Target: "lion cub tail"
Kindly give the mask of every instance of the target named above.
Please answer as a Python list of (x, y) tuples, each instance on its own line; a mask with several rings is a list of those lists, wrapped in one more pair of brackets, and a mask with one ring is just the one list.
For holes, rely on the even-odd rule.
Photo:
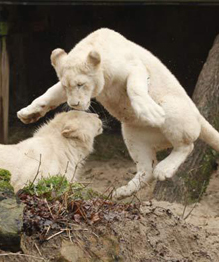
[(202, 115), (200, 119), (201, 123), (201, 131), (200, 136), (199, 138), (208, 144), (214, 149), (219, 152), (219, 132), (209, 123), (208, 122)]

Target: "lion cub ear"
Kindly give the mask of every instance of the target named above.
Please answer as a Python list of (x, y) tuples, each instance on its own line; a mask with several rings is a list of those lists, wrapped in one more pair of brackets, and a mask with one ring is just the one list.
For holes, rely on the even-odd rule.
[(69, 124), (67, 124), (65, 125), (61, 133), (63, 136), (67, 138), (72, 137), (73, 133), (75, 133), (79, 128), (79, 126), (77, 122)]
[(88, 54), (88, 58), (87, 59), (89, 64), (93, 66), (95, 66), (99, 65), (101, 61), (101, 57), (99, 53), (96, 51), (92, 51)]
[(55, 68), (55, 69), (58, 74), (57, 70), (58, 72), (59, 68), (61, 65), (63, 61), (63, 60), (67, 55), (67, 53), (62, 49), (58, 48), (54, 50), (53, 50), (51, 54), (51, 58), (50, 56), (52, 66)]
[(86, 130), (84, 130), (80, 128), (79, 129), (79, 125), (76, 121), (75, 123), (73, 123), (65, 125), (62, 131), (62, 135), (67, 138), (75, 138), (80, 140), (84, 142), (88, 142), (90, 139), (90, 137)]

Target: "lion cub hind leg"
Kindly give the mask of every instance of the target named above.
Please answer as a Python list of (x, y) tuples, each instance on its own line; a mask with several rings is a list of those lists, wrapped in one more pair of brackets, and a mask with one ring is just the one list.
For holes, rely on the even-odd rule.
[(159, 180), (162, 181), (168, 178), (171, 178), (176, 172), (180, 166), (186, 159), (188, 156), (192, 151), (194, 147), (193, 143), (188, 145), (185, 145), (173, 148), (173, 149), (170, 155), (159, 163), (155, 168), (153, 172), (154, 177)]
[(130, 154), (132, 158), (136, 164), (137, 168), (137, 173), (131, 181), (126, 185), (119, 188), (114, 191), (113, 196), (114, 198), (121, 199), (132, 195), (138, 191), (145, 186), (154, 179), (152, 173), (153, 167), (156, 163), (156, 154), (151, 144), (147, 139), (147, 135), (141, 130), (137, 128), (127, 126), (124, 124), (122, 125), (123, 137)]
[(162, 128), (163, 133), (167, 139), (172, 145), (173, 149), (169, 156), (160, 162), (155, 168), (153, 172), (154, 177), (162, 181), (167, 178), (171, 178), (176, 172), (180, 166), (186, 159), (192, 151), (194, 147), (193, 143), (196, 141), (200, 134), (201, 128), (201, 124), (200, 126), (198, 111), (196, 111), (194, 107), (190, 101), (185, 97), (168, 97), (170, 98), (165, 98), (167, 102), (162, 105), (166, 113), (166, 118), (165, 123)]

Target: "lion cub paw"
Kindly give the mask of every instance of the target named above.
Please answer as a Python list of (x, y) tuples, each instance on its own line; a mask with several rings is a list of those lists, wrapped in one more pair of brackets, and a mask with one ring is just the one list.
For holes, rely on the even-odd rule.
[(32, 104), (24, 108), (17, 112), (17, 116), (23, 123), (27, 124), (35, 122), (46, 114), (47, 110), (46, 111), (46, 106), (42, 105), (32, 105)]
[(134, 193), (133, 190), (130, 189), (128, 185), (120, 187), (113, 191), (112, 197), (113, 199), (120, 200), (130, 196)]
[(155, 179), (157, 179), (161, 181), (163, 181), (170, 178), (175, 174), (176, 171), (177, 170), (172, 167), (166, 167), (166, 168), (161, 166), (160, 168), (159, 165), (154, 169), (154, 170), (153, 174)]

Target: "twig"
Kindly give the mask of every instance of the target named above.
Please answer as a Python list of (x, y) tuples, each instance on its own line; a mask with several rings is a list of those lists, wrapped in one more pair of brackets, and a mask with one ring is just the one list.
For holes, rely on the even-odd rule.
[(194, 168), (188, 171), (188, 173), (191, 173), (195, 170), (197, 170), (203, 167), (203, 165), (201, 165), (199, 166)]
[(88, 229), (71, 229), (71, 231), (88, 231)]
[(45, 258), (41, 257), (39, 257), (31, 255), (18, 253), (3, 253), (5, 254), (0, 254), (0, 256), (21, 256), (34, 258), (39, 259), (46, 261)]
[(73, 183), (76, 173), (76, 172), (78, 168), (78, 164), (79, 166), (80, 162), (78, 162), (75, 167), (74, 172), (72, 178), (70, 182)]
[[(88, 229), (86, 228), (72, 228), (69, 230), (74, 231), (88, 231)], [(67, 224), (71, 226), (77, 227), (78, 225), (73, 223), (65, 222), (62, 224)]]
[(34, 244), (40, 256), (42, 256), (42, 254), (39, 248), (35, 242)]
[(92, 232), (93, 235), (98, 239), (99, 239), (99, 237), (96, 233)]
[(131, 196), (133, 196), (130, 204), (132, 204), (135, 198), (136, 199), (137, 199), (138, 202), (141, 206), (142, 202), (141, 200), (137, 195), (138, 192), (136, 192)]
[(95, 182), (91, 181), (76, 181), (79, 183), (85, 185), (83, 184), (87, 184), (86, 187), (89, 185), (93, 184)]
[[(104, 200), (106, 201), (112, 198), (113, 191), (116, 189), (114, 187), (110, 192), (106, 199)], [(102, 201), (102, 203), (98, 208), (97, 213), (99, 213), (99, 212), (103, 206), (104, 205), (104, 201)], [(96, 201), (95, 202), (96, 204)]]
[(71, 180), (71, 184), (73, 182), (76, 174), (76, 172), (80, 164), (82, 164), (83, 161), (85, 161), (86, 157), (82, 159), (76, 164), (75, 169)]
[(69, 161), (67, 161), (67, 163), (64, 175), (67, 174), (69, 163)]
[[(105, 193), (112, 187), (113, 183), (113, 181), (106, 190), (102, 192), (100, 196), (94, 201), (94, 205), (96, 205), (96, 202), (100, 199), (102, 199)], [(114, 192), (115, 188), (114, 186), (113, 188), (109, 193), (105, 200), (106, 201), (112, 198), (113, 190)], [(97, 213), (103, 205), (103, 202), (102, 205), (98, 208)], [(91, 205), (88, 209), (89, 211), (91, 207), (92, 209), (92, 206)]]
[(32, 187), (36, 179), (39, 174), (40, 169), (41, 165), (41, 159), (42, 155), (40, 153), (40, 158), (38, 167), (37, 172), (30, 186), (31, 187)]
[(73, 243), (70, 229), (67, 230), (69, 239), (71, 243)]
[(192, 208), (184, 218), (185, 221), (191, 214), (199, 202), (202, 195), (203, 194), (206, 182), (206, 179), (203, 183), (202, 188), (197, 201)]
[(184, 217), (188, 204), (188, 200), (189, 196), (188, 195), (188, 190), (185, 195), (184, 201), (185, 199), (184, 203), (185, 201), (184, 205), (183, 214), (182, 212), (181, 218), (184, 219)]
[(183, 211), (181, 218), (183, 219), (184, 217), (187, 206), (187, 203), (185, 203)]
[[(101, 198), (105, 195), (106, 191), (107, 193), (108, 191), (110, 195), (112, 194), (112, 190), (109, 192), (110, 187), (111, 189), (114, 183), (113, 182), (101, 193), (102, 194), (98, 197)], [(116, 187), (113, 187), (113, 191), (114, 189)], [(108, 195), (107, 200), (109, 196), (109, 195)]]
[[(99, 198), (102, 198), (107, 191), (109, 191), (109, 193), (105, 200), (110, 200), (108, 199), (112, 200), (112, 197), (113, 193), (116, 189), (115, 185), (113, 184), (117, 184), (115, 183), (119, 181), (117, 179), (113, 179), (115, 180), (111, 182), (109, 186), (105, 189), (106, 190), (102, 192)], [(112, 188), (110, 192), (109, 189), (111, 188)], [(96, 204), (96, 201), (95, 202)]]
[(49, 225), (46, 231), (45, 236), (47, 235), (51, 227), (50, 225)]
[(65, 231), (67, 230), (65, 229), (63, 230), (62, 230), (54, 234), (46, 239), (47, 241), (55, 237), (56, 236), (61, 234)]
[(44, 200), (46, 203), (52, 218), (54, 221), (54, 217), (51, 211), (51, 207), (50, 209), (47, 199), (45, 198)]
[(84, 220), (88, 222), (88, 220), (86, 216), (86, 212), (85, 214), (84, 210), (82, 206), (80, 208), (77, 204), (76, 202), (76, 204), (77, 208), (75, 212), (73, 212), (77, 214), (77, 211), (80, 211), (81, 214), (84, 219)]

